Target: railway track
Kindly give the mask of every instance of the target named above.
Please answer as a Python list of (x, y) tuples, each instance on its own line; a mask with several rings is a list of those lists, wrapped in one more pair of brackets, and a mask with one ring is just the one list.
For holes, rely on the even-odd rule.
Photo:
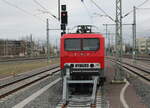
[[(40, 60), (45, 60), (47, 58), (43, 57), (37, 57), (33, 58), (18, 58), (8, 59), (4, 59), (0, 60), (0, 63), (9, 62), (16, 62), (23, 61), (27, 61)], [(53, 57), (52, 57), (50, 58), (55, 58)]]
[[(96, 103), (91, 105), (91, 101), (70, 101), (65, 105), (63, 105), (63, 101), (60, 101), (56, 108), (109, 108), (109, 104), (108, 101), (105, 100), (103, 96), (104, 96), (104, 93), (102, 91), (102, 87), (100, 87), (97, 89), (96, 98)], [(80, 98), (87, 100), (89, 97), (89, 95), (76, 95), (71, 98), (74, 98), (78, 100), (82, 99)]]
[(17, 80), (10, 82), (6, 84), (0, 85), (0, 99), (2, 99), (18, 91), (31, 85), (50, 76), (52, 76), (60, 71), (60, 70), (59, 66), (55, 66), (57, 67), (53, 67), (53, 68), (38, 72), (39, 73), (33, 74), (31, 75)]
[(136, 60), (146, 61), (150, 62), (150, 58), (136, 58)]
[[(123, 66), (123, 68), (124, 68), (139, 76), (145, 80), (149, 82), (150, 82), (150, 70), (146, 69), (143, 68), (138, 66), (134, 65), (124, 62), (120, 63), (118, 60), (117, 63), (118, 64)], [(110, 58), (107, 58), (110, 60), (115, 63), (116, 63), (116, 61), (114, 59)]]
[[(48, 58), (42, 57), (32, 57), (34, 58), (28, 57), (30, 58), (19, 58), (5, 59), (0, 59), (0, 63), (14, 62), (20, 62), (29, 61), (42, 60), (46, 60)], [(51, 56), (53, 57), (50, 57), (51, 59), (58, 58), (60, 57)]]
[[(149, 63), (150, 59), (150, 56), (138, 56), (134, 59), (142, 61), (148, 61)], [(122, 57), (132, 59), (132, 56), (124, 56)]]
[[(57, 65), (56, 67), (42, 71), (33, 75), (27, 77), (11, 82), (8, 83), (3, 85), (0, 85), (0, 100), (2, 100), (8, 97), (8, 96), (13, 94), (17, 92), (22, 90), (22, 89), (26, 88), (35, 83), (41, 80), (48, 78), (49, 76), (53, 76), (53, 75), (58, 73), (60, 70), (60, 69)], [(96, 94), (96, 104), (93, 105), (92, 106), (90, 101), (84, 102), (69, 102), (67, 105), (63, 106), (62, 104), (62, 100), (56, 108), (101, 108), (102, 104), (102, 100), (103, 100), (101, 91), (101, 87), (99, 87)], [(84, 96), (80, 95), (82, 96), (76, 96), (72, 98), (86, 98), (84, 99), (88, 98), (88, 96)], [(110, 107), (106, 107), (104, 108), (108, 108)]]

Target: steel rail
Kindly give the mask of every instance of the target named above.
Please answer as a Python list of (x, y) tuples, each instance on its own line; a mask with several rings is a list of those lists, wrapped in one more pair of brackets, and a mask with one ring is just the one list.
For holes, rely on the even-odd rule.
[[(50, 76), (52, 76), (56, 73), (60, 71), (60, 68), (56, 67), (59, 68), (53, 72), (52, 72), (49, 74), (47, 74), (36, 79), (27, 83), (20, 86), (16, 88), (12, 89), (12, 90), (0, 95), (0, 99), (5, 98), (5, 97), (10, 95), (18, 91), (31, 85), (37, 82), (46, 78)], [(57, 68), (55, 67), (56, 68), (48, 69), (39, 73), (35, 75), (32, 75), (30, 76), (17, 81), (12, 82), (5, 85), (3, 85), (1, 89), (7, 87), (5, 86), (9, 86), (16, 83), (16, 84), (19, 83), (19, 82), (27, 79), (40, 74), (44, 72), (46, 72)]]
[(134, 58), (137, 60), (146, 61), (150, 61), (150, 58)]
[[(96, 103), (95, 104), (91, 104), (91, 101), (84, 101), (86, 102), (80, 101), (81, 102), (77, 101), (69, 101), (65, 104), (63, 104), (63, 101), (61, 102), (60, 103), (56, 108), (100, 108), (102, 106), (103, 102), (102, 101), (103, 97), (102, 96), (104, 95), (102, 91), (100, 90), (102, 90), (101, 87), (99, 87), (97, 88), (96, 97)], [(79, 95), (76, 97), (77, 96), (73, 97), (76, 98), (78, 97), (79, 98), (83, 98), (82, 95), (80, 97)], [(86, 100), (88, 97), (89, 96), (85, 97), (87, 96), (84, 97)], [(110, 108), (108, 106), (104, 108)]]
[(55, 67), (41, 71), (39, 72), (26, 77), (13, 81), (6, 84), (0, 85), (0, 89), (1, 89), (8, 86), (19, 82), (30, 78), (44, 73), (51, 70), (58, 68), (60, 66), (55, 66)]
[[(150, 56), (139, 56), (134, 59), (136, 60), (149, 61), (150, 61)], [(127, 58), (132, 59), (132, 56), (130, 55), (124, 55), (124, 58)]]
[[(150, 76), (148, 79), (146, 76), (139, 73), (134, 70), (135, 69), (139, 70), (149, 75), (150, 75), (150, 71), (148, 71), (142, 68), (132, 65), (128, 63), (122, 62), (122, 64), (121, 63), (117, 61), (117, 65), (118, 64), (123, 66), (121, 67), (123, 67), (128, 70), (137, 75), (149, 82), (150, 82)], [(116, 61), (114, 59), (110, 58), (107, 59), (111, 59), (109, 60), (116, 63)], [(128, 66), (133, 67), (131, 68), (135, 68), (133, 69), (129, 68)], [(125, 65), (126, 65), (126, 66), (125, 67)]]

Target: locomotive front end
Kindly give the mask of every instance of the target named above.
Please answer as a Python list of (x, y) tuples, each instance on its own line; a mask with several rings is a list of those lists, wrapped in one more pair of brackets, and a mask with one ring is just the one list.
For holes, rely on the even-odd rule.
[(70, 67), (70, 70), (68, 74), (73, 78), (71, 79), (90, 79), (94, 76), (103, 77), (104, 73), (103, 74), (104, 64), (104, 39), (102, 35), (98, 34), (67, 34), (63, 36), (61, 40), (61, 67), (63, 71), (63, 75), (66, 75), (65, 67)]
[(82, 101), (91, 101), (91, 104), (94, 104), (95, 102), (97, 86), (99, 85), (103, 85), (104, 79), (105, 79), (104, 74), (104, 37), (100, 34), (92, 33), (92, 29), (90, 28), (93, 26), (84, 25), (80, 25), (82, 26), (77, 26), (78, 28), (76, 32), (76, 33), (69, 34), (65, 34), (61, 37), (60, 46), (60, 57), (61, 73), (63, 81), (63, 100), (65, 105), (70, 100), (75, 101), (77, 100), (71, 99), (72, 96), (78, 94), (78, 92), (82, 93), (86, 93), (87, 92), (92, 94), (87, 100), (83, 99)]

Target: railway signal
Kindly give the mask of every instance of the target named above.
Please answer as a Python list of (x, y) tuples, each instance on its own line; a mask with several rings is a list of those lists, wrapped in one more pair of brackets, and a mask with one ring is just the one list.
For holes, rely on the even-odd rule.
[(62, 11), (61, 14), (61, 23), (63, 24), (67, 24), (68, 22), (68, 18), (67, 11)]
[(66, 30), (66, 28), (65, 24), (61, 24), (61, 30)]
[(66, 5), (61, 5), (61, 27), (62, 33), (61, 31), (61, 36), (66, 33), (66, 26), (68, 23), (68, 14), (66, 10)]
[(62, 5), (61, 8), (62, 11), (66, 11), (66, 5)]

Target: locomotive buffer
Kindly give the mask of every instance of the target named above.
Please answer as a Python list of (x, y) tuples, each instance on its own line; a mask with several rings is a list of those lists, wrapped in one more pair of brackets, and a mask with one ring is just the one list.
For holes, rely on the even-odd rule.
[[(70, 74), (69, 74), (71, 71), (71, 67), (67, 66), (65, 66), (66, 75), (63, 77), (63, 98), (62, 96), (63, 101), (63, 105), (67, 105), (69, 101), (70, 102), (84, 103), (87, 102), (91, 104), (89, 105), (95, 105), (96, 103), (96, 96), (97, 88), (98, 78), (97, 76), (93, 77), (93, 80), (74, 80), (70, 78)], [(70, 84), (91, 84), (93, 85), (92, 89), (92, 93), (90, 96), (88, 95), (89, 96), (85, 95), (87, 96), (81, 95), (80, 97), (77, 95), (73, 96), (69, 90), (70, 90), (68, 85)]]

